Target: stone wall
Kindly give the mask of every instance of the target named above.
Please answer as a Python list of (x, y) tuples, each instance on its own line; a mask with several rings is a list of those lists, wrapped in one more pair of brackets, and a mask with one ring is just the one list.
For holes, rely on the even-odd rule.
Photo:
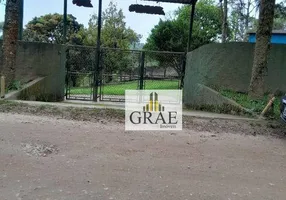
[[(191, 52), (187, 56), (187, 61), (185, 78), (184, 83), (184, 102), (187, 104), (200, 101), (197, 97), (201, 95), (195, 93), (198, 91), (197, 84), (201, 84), (217, 90), (224, 89), (228, 89), (240, 92), (247, 92), (251, 77), (252, 67), (253, 62), (254, 44), (250, 43), (227, 43), (225, 44), (211, 44), (203, 46)], [(286, 50), (286, 45), (275, 44), (271, 46), (271, 50), (268, 62), (268, 72), (266, 78), (266, 85), (265, 92), (272, 92), (278, 89), (283, 92), (286, 92), (285, 75), (286, 77), (286, 58), (285, 54)]]

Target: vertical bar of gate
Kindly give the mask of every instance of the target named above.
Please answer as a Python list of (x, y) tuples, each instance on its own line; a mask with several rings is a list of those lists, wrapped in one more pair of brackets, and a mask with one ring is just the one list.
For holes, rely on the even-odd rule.
[(97, 102), (98, 100), (98, 95), (99, 79), (99, 75), (100, 69), (99, 71), (100, 65), (99, 67), (100, 63), (100, 50), (96, 49), (96, 62), (95, 69), (93, 73), (94, 75), (93, 77), (94, 81), (93, 79), (94, 84), (93, 91), (93, 101)]
[(145, 53), (146, 52), (142, 51), (141, 56), (140, 72), (139, 88), (141, 90), (145, 89), (144, 88), (144, 76), (145, 60)]
[(66, 99), (68, 99), (68, 95), (69, 91), (68, 92), (69, 88), (69, 72), (70, 71), (66, 70), (65, 85), (66, 89), (65, 87), (65, 95)]
[(70, 87), (69, 84), (70, 76), (69, 72), (70, 72), (68, 63), (69, 55), (69, 48), (66, 48), (65, 51), (66, 52), (65, 57), (65, 63), (64, 65), (66, 66), (62, 66), (60, 67), (64, 67), (66, 72), (65, 83), (65, 87), (66, 87), (65, 91), (65, 95), (66, 99), (68, 99), (68, 95), (70, 91), (69, 92)]

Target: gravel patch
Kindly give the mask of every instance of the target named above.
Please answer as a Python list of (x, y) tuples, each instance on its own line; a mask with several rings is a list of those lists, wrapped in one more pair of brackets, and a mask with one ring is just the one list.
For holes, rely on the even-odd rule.
[(42, 157), (46, 157), (51, 154), (57, 154), (59, 150), (58, 149), (55, 145), (47, 144), (28, 143), (27, 143), (23, 143), (21, 144), (22, 148), (27, 155), (31, 156)]

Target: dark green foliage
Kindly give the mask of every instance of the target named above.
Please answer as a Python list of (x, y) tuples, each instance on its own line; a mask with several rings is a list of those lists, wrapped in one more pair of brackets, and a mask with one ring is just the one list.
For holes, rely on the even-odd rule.
[[(222, 90), (220, 93), (224, 96), (225, 96), (235, 101), (242, 106), (252, 111), (257, 114), (260, 114), (263, 110), (267, 104), (270, 99), (269, 95), (264, 95), (264, 97), (262, 99), (254, 100), (250, 98), (249, 97), (248, 95), (244, 93), (240, 93), (228, 90)], [(280, 112), (280, 97), (282, 96), (276, 96), (276, 98), (274, 102), (274, 106), (273, 108), (274, 114), (268, 113), (267, 117), (272, 118), (279, 118)]]
[[(185, 52), (187, 49), (189, 25), (190, 13), (190, 6), (183, 6), (176, 11), (176, 14), (174, 19), (161, 20), (152, 30), (150, 35), (144, 48), (150, 50), (166, 51)], [(217, 38), (221, 31), (221, 16), (219, 7), (215, 5), (214, 1), (210, 0), (202, 0), (197, 3), (193, 31), (193, 37), (191, 47), (192, 50), (201, 46), (208, 43), (216, 41)]]
[[(189, 31), (190, 9), (190, 6), (183, 6), (177, 10), (174, 19), (160, 20), (158, 24), (153, 28), (150, 34), (144, 47), (144, 49), (149, 50), (161, 51), (180, 52), (186, 52), (187, 48)], [(197, 3), (194, 22), (191, 46), (191, 51), (201, 46), (215, 41), (220, 33), (221, 31), (221, 22), (220, 11), (218, 7), (214, 4), (214, 1), (208, 0), (202, 0)], [(150, 58), (159, 63), (159, 67), (165, 67), (165, 66), (174, 68), (180, 77), (182, 71), (183, 57), (181, 56), (173, 56), (158, 54), (152, 54), (152, 52), (149, 56)]]
[[(49, 14), (42, 16), (33, 18), (26, 26), (23, 33), (23, 40), (28, 41), (46, 42), (49, 43), (62, 44), (63, 40), (62, 36), (63, 32), (63, 15), (55, 13), (56, 14)], [(71, 44), (75, 44), (79, 45), (83, 44), (84, 35), (82, 33), (83, 25), (78, 23), (73, 15), (68, 15), (67, 28), (67, 43)]]
[[(274, 20), (273, 25), (273, 30), (285, 30), (286, 26), (286, 6), (284, 1), (277, 3), (275, 6)], [(251, 19), (253, 23), (253, 30), (257, 30), (258, 23), (258, 19), (254, 18), (251, 18)]]
[(22, 85), (20, 81), (15, 80), (8, 86), (7, 90), (8, 88), (8, 91), (20, 90), (22, 87)]
[[(111, 2), (108, 7), (103, 13), (102, 18), (102, 32), (101, 45), (103, 49), (101, 53), (101, 66), (105, 69), (104, 73), (108, 74), (124, 72), (122, 73), (129, 73), (133, 70), (136, 63), (138, 64), (138, 60), (136, 58), (131, 52), (126, 51), (119, 51), (115, 49), (127, 50), (133, 45), (140, 41), (141, 36), (135, 33), (135, 31), (127, 27), (126, 26), (125, 17), (122, 10), (117, 8), (117, 6), (115, 3)], [(69, 53), (68, 62), (69, 68), (73, 71), (78, 71), (85, 72), (94, 70), (95, 61), (96, 49), (92, 48), (84, 48), (76, 47), (75, 50), (71, 50)], [(82, 32), (85, 36), (83, 40), (83, 44), (87, 46), (95, 46), (97, 39), (97, 15), (95, 14), (90, 17), (88, 28), (84, 29)]]

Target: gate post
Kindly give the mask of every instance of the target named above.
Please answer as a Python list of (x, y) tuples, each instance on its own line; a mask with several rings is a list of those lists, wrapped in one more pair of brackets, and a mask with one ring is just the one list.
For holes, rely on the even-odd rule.
[(144, 89), (144, 77), (145, 61), (145, 53), (146, 52), (142, 51), (141, 56), (140, 72), (140, 78), (139, 85), (139, 89), (142, 90)]
[(184, 85), (184, 81), (185, 75), (186, 66), (187, 52), (185, 52), (182, 57), (183, 61), (182, 63), (181, 74), (181, 80), (180, 89), (183, 89)]

